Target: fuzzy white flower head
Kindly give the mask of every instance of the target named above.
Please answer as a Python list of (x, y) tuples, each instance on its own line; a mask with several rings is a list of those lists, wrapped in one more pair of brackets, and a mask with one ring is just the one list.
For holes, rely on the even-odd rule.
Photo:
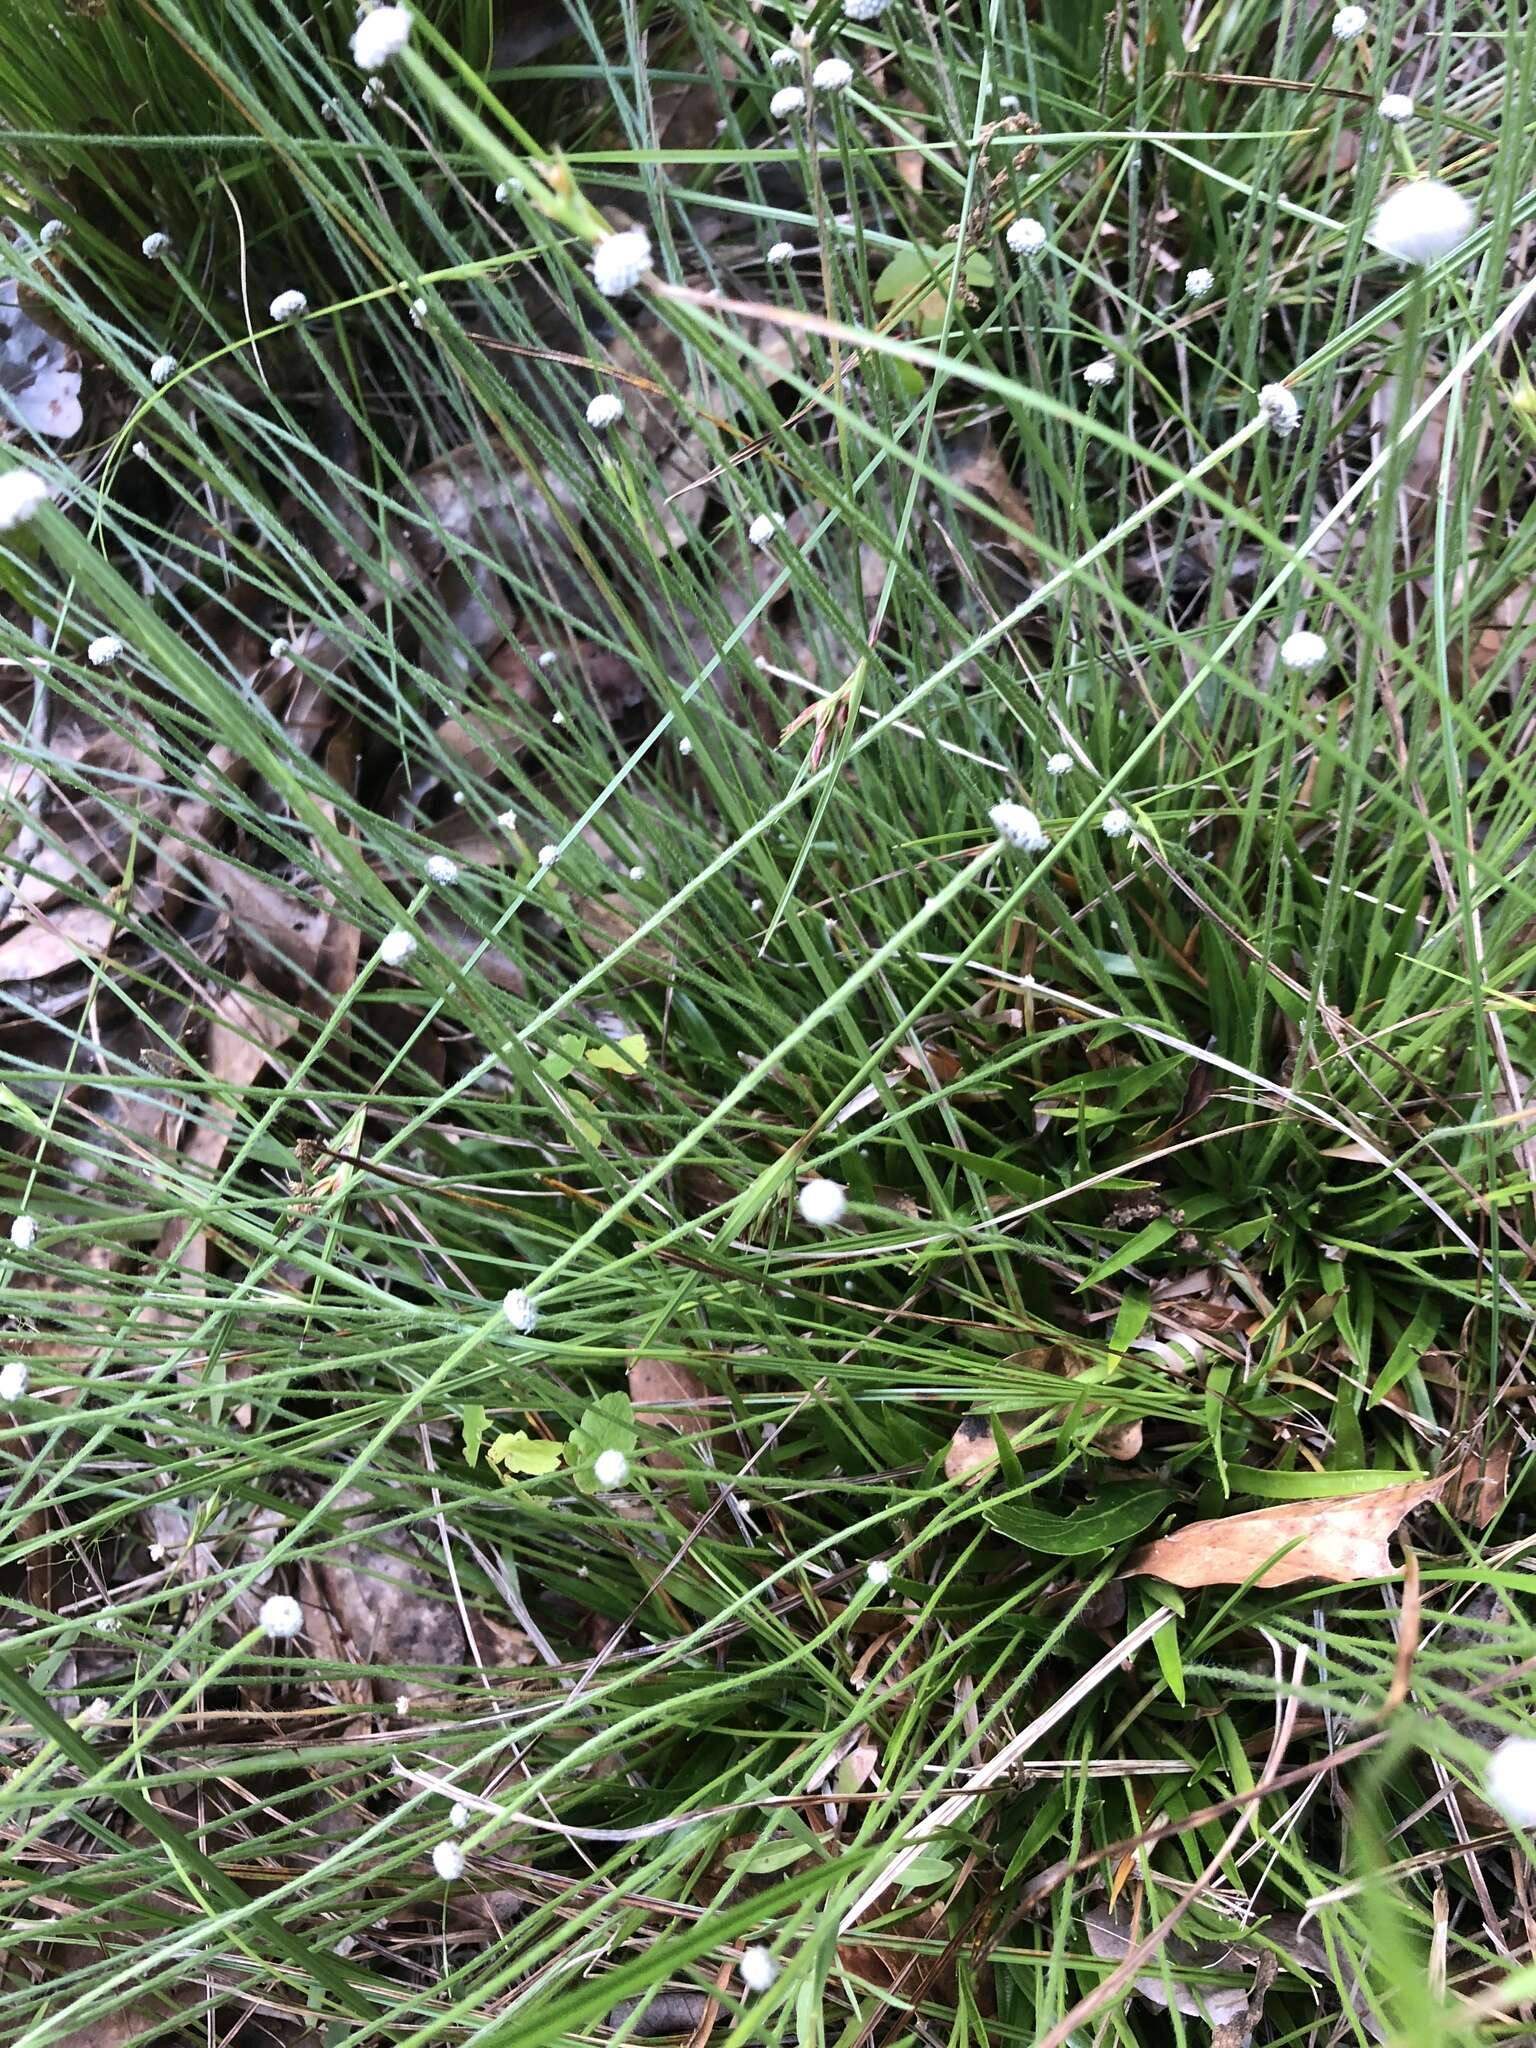
[(1113, 359), (1107, 356), (1098, 359), (1087, 365), (1081, 373), (1084, 382), (1094, 389), (1104, 389), (1114, 384), (1118, 374), (1117, 366)]
[(608, 1448), (599, 1453), (594, 1461), (593, 1472), (595, 1483), (600, 1489), (609, 1490), (622, 1486), (629, 1477), (630, 1469), (628, 1458), (618, 1448)]
[(35, 1245), (38, 1233), (38, 1225), (36, 1219), (26, 1214), (21, 1214), (12, 1219), (9, 1230), (9, 1239), (12, 1246), (21, 1251), (30, 1251)]
[(546, 649), (541, 651), (537, 658), (538, 666), (542, 669), (548, 669), (555, 665), (559, 658), (556, 649)]
[(0, 1366), (0, 1401), (11, 1405), (23, 1398), (27, 1392), (29, 1381), (29, 1367), (25, 1361), (12, 1359)]
[(892, 1572), (889, 1563), (882, 1559), (874, 1559), (866, 1566), (865, 1577), (868, 1584), (875, 1588), (883, 1588), (891, 1584)]
[(9, 531), (31, 519), (52, 495), (44, 479), (31, 470), (17, 467), (0, 474), (0, 531)]
[(425, 873), (428, 880), (439, 886), (450, 886), (459, 879), (460, 871), (458, 864), (451, 858), (440, 853), (429, 855), (425, 863)]
[(847, 88), (853, 80), (853, 67), (847, 60), (835, 56), (824, 59), (815, 66), (812, 75), (812, 83), (816, 90), (824, 92), (839, 92)]
[(427, 300), (423, 297), (418, 296), (411, 301), (408, 310), (410, 322), (417, 330), (424, 330), (428, 322), (430, 310)]
[(805, 93), (799, 85), (791, 85), (781, 88), (773, 94), (769, 104), (770, 114), (776, 119), (786, 118), (801, 111), (805, 105)]
[(1390, 93), (1383, 96), (1378, 105), (1378, 113), (1383, 120), (1393, 125), (1401, 125), (1413, 119), (1416, 109), (1413, 97), (1399, 93)]
[(403, 927), (395, 927), (386, 934), (379, 947), (379, 958), (386, 966), (395, 967), (404, 965), (417, 951), (417, 942), (414, 936)]
[(268, 651), (270, 659), (276, 660), (290, 657), (292, 651), (291, 644), (286, 638), (279, 636), (271, 640)]
[(290, 1595), (279, 1594), (269, 1597), (262, 1605), (259, 1612), (259, 1625), (268, 1636), (279, 1640), (292, 1638), (300, 1633), (303, 1623), (302, 1611), (299, 1602)]
[(1039, 220), (1031, 217), (1020, 217), (1010, 224), (1005, 236), (1007, 247), (1015, 254), (1027, 257), (1037, 254), (1044, 248), (1047, 238), (1045, 227)]
[(1190, 269), (1185, 275), (1184, 286), (1186, 295), (1193, 299), (1200, 299), (1210, 294), (1216, 283), (1214, 273), (1208, 268), (1202, 266)]
[(55, 218), (44, 223), (39, 234), (39, 243), (45, 249), (51, 248), (68, 234), (67, 225), (61, 220)]
[(466, 1864), (465, 1851), (459, 1843), (450, 1839), (446, 1839), (436, 1844), (432, 1851), (432, 1862), (437, 1875), (443, 1882), (453, 1882), (462, 1877)]
[(98, 667), (108, 666), (118, 660), (124, 652), (124, 642), (114, 635), (102, 635), (92, 640), (87, 647), (87, 658), (91, 665)]
[(1102, 832), (1109, 838), (1116, 839), (1124, 837), (1131, 833), (1134, 822), (1129, 812), (1121, 807), (1115, 806), (1106, 811), (1100, 822)]
[(1050, 842), (1035, 813), (1025, 805), (1005, 801), (994, 805), (989, 812), (989, 818), (1000, 839), (1009, 846), (1021, 851), (1033, 853), (1044, 851)]
[(559, 849), (554, 843), (547, 843), (539, 849), (537, 858), (540, 865), (547, 868), (555, 863), (559, 854)]
[(1046, 773), (1053, 777), (1058, 777), (1071, 771), (1074, 764), (1072, 755), (1064, 750), (1050, 754), (1046, 759), (1044, 765)]
[(1536, 1826), (1536, 1738), (1515, 1736), (1506, 1738), (1488, 1756), (1485, 1767), (1485, 1785), (1488, 1801), (1513, 1825), (1525, 1828)]
[(643, 865), (636, 864), (628, 867), (628, 876), (630, 880), (637, 882), (644, 879), (646, 871)]
[(619, 422), (624, 416), (625, 409), (623, 399), (614, 393), (604, 392), (596, 395), (587, 404), (585, 415), (588, 426), (596, 431), (605, 431)]
[(772, 69), (786, 69), (793, 68), (799, 63), (796, 51), (786, 46), (779, 46), (771, 52), (768, 61)]
[(1279, 650), (1282, 664), (1289, 670), (1309, 672), (1318, 668), (1328, 659), (1328, 644), (1320, 634), (1304, 629), (1298, 629), (1287, 636)]
[(149, 368), (149, 376), (152, 384), (158, 388), (167, 383), (174, 374), (177, 366), (176, 358), (171, 353), (165, 353), (154, 359)]
[(1369, 17), (1365, 8), (1356, 5), (1342, 7), (1334, 16), (1331, 25), (1331, 33), (1337, 40), (1353, 40), (1364, 34), (1369, 26)]
[(497, 815), (496, 823), (500, 829), (510, 834), (515, 833), (518, 827), (518, 817), (516, 812), (510, 808)]
[(163, 259), (171, 249), (171, 237), (165, 231), (153, 231), (142, 240), (141, 251), (145, 258), (152, 261)]
[(1300, 424), (1301, 406), (1294, 393), (1283, 383), (1270, 383), (1262, 387), (1258, 395), (1260, 412), (1270, 428), (1282, 436), (1292, 434)]
[(377, 71), (405, 49), (410, 37), (412, 16), (406, 6), (386, 5), (373, 8), (357, 25), (351, 43), (354, 61), (362, 70)]
[[(761, 1946), (753, 1946), (744, 1951), (739, 1964), (739, 1974), (746, 1989), (757, 1994), (766, 1993), (772, 1986), (778, 1974), (778, 1966), (768, 1950)], [(847, 0), (847, 4), (852, 5), (852, 0)]]
[(801, 1219), (814, 1227), (824, 1229), (834, 1227), (842, 1220), (847, 1208), (846, 1189), (840, 1184), (825, 1177), (816, 1177), (806, 1182), (799, 1190), (797, 1205)]
[(751, 522), (748, 529), (748, 540), (753, 547), (762, 548), (770, 543), (783, 526), (783, 519), (777, 515), (763, 513), (756, 516)]
[(889, 0), (843, 0), (843, 11), (846, 18), (854, 22), (869, 23), (878, 20), (889, 4)]
[(532, 1336), (538, 1325), (539, 1313), (536, 1301), (530, 1293), (520, 1288), (515, 1288), (507, 1291), (503, 1301), (503, 1312), (511, 1328), (519, 1335)]
[(450, 1808), (448, 1819), (449, 1827), (456, 1831), (461, 1831), (467, 1824), (470, 1816), (469, 1809), (463, 1802), (455, 1801)]
[(593, 253), (592, 274), (597, 290), (606, 297), (620, 297), (633, 290), (652, 266), (652, 249), (649, 234), (644, 228), (635, 227), (601, 238)]
[(691, 756), (694, 748), (690, 737), (683, 735), (678, 742), (678, 752), (685, 757)]
[(497, 204), (504, 204), (510, 196), (512, 188), (508, 182), (502, 181), (497, 184), (494, 191), (494, 198)]
[(1004, 92), (999, 95), (999, 106), (1006, 112), (1018, 111), (1021, 103), (1019, 95), (1011, 92)]
[(303, 317), (308, 311), (307, 296), (301, 291), (292, 288), (277, 295), (270, 302), (269, 315), (272, 320), (279, 323), (292, 321)]
[(769, 264), (778, 265), (791, 261), (796, 253), (794, 245), (785, 239), (771, 244), (766, 253), (766, 260)]
[(1463, 194), (1438, 181), (1425, 179), (1397, 187), (1387, 195), (1371, 220), (1366, 237), (1377, 249), (1406, 263), (1427, 265), (1450, 253), (1471, 234), (1476, 224), (1476, 209)]

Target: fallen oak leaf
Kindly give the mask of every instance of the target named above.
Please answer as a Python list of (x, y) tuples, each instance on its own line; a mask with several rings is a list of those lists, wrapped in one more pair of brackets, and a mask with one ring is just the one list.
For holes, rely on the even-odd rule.
[(1184, 1589), (1251, 1582), (1260, 1587), (1280, 1587), (1315, 1579), (1341, 1584), (1396, 1575), (1387, 1547), (1388, 1539), (1409, 1512), (1440, 1495), (1448, 1480), (1444, 1476), (1336, 1498), (1287, 1502), (1246, 1514), (1193, 1523), (1143, 1547), (1125, 1565), (1125, 1575), (1153, 1575)]

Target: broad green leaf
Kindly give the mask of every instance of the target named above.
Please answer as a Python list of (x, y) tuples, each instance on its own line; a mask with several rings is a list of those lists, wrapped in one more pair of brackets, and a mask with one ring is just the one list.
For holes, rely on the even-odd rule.
[(1164, 1510), (1173, 1496), (1165, 1487), (1115, 1487), (1106, 1498), (1063, 1517), (1023, 1502), (1003, 1502), (985, 1508), (985, 1519), (1000, 1534), (1046, 1556), (1077, 1557), (1112, 1548), (1145, 1530)]

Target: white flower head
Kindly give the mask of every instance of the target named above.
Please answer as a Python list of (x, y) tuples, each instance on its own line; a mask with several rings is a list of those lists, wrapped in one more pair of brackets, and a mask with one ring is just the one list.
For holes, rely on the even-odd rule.
[(470, 1815), (469, 1808), (462, 1802), (456, 1801), (451, 1805), (448, 1817), (449, 1827), (456, 1831), (460, 1831), (467, 1825)]
[(686, 735), (679, 737), (678, 748), (679, 753), (685, 757), (691, 756), (693, 749), (692, 739)]
[(327, 123), (334, 123), (340, 118), (340, 106), (335, 98), (326, 98), (320, 103), (319, 110), (322, 119)]
[(623, 1486), (630, 1474), (629, 1460), (624, 1453), (616, 1448), (609, 1448), (600, 1452), (594, 1461), (593, 1474), (596, 1485), (602, 1490), (609, 1490)]
[(152, 232), (144, 238), (141, 244), (141, 252), (145, 258), (152, 261), (163, 259), (170, 251), (172, 244), (168, 233), (156, 230)]
[(769, 105), (770, 114), (776, 119), (784, 119), (799, 112), (804, 108), (806, 101), (804, 90), (799, 85), (790, 85), (779, 89), (772, 95)]
[(427, 857), (424, 871), (429, 881), (440, 886), (450, 886), (459, 880), (460, 870), (457, 862), (442, 853), (435, 853)]
[(377, 77), (371, 77), (366, 81), (361, 94), (361, 102), (364, 107), (370, 109), (385, 96), (386, 88), (382, 80)]
[(815, 1177), (806, 1182), (799, 1190), (797, 1205), (801, 1218), (813, 1227), (827, 1229), (836, 1226), (844, 1217), (847, 1207), (846, 1189), (839, 1183), (824, 1177)]
[(0, 1365), (0, 1403), (13, 1404), (26, 1396), (29, 1383), (29, 1368), (25, 1360), (11, 1359)]
[(835, 56), (824, 59), (815, 66), (812, 75), (812, 83), (815, 89), (822, 92), (841, 92), (851, 84), (854, 74), (852, 65), (845, 59)]
[(504, 204), (510, 196), (512, 189), (511, 185), (506, 180), (497, 184), (494, 191), (494, 198), (497, 204)]
[(1401, 125), (1411, 120), (1415, 113), (1415, 102), (1411, 96), (1399, 93), (1388, 93), (1382, 97), (1378, 104), (1378, 111), (1380, 118), (1392, 125)]
[(1370, 222), (1366, 238), (1384, 253), (1410, 264), (1427, 265), (1452, 252), (1471, 234), (1476, 224), (1476, 211), (1470, 200), (1453, 188), (1436, 180), (1422, 179), (1395, 188), (1387, 195)]
[(1101, 829), (1105, 836), (1114, 839), (1125, 837), (1132, 832), (1134, 821), (1130, 813), (1122, 807), (1114, 806), (1105, 812), (1100, 822)]
[(1012, 92), (1002, 92), (999, 96), (999, 106), (1006, 112), (1013, 112), (1018, 110), (1021, 104), (1019, 95)]
[(498, 814), (495, 822), (500, 829), (510, 834), (516, 833), (518, 826), (518, 817), (516, 812), (509, 808)]
[(1047, 236), (1044, 225), (1037, 219), (1025, 216), (1014, 220), (1007, 230), (1005, 240), (1010, 251), (1020, 256), (1029, 257), (1036, 255), (1045, 247)]
[(638, 882), (644, 879), (646, 871), (642, 864), (633, 864), (628, 869), (628, 877), (631, 881)]
[(1284, 383), (1271, 383), (1263, 386), (1259, 393), (1259, 410), (1270, 428), (1281, 436), (1289, 436), (1299, 425), (1301, 417), (1301, 406), (1294, 393)]
[(1210, 269), (1202, 266), (1190, 269), (1185, 275), (1184, 286), (1186, 295), (1193, 299), (1199, 299), (1209, 295), (1214, 288), (1216, 282), (1214, 274)]
[(416, 296), (410, 303), (408, 310), (410, 322), (417, 330), (423, 330), (427, 327), (430, 311), (428, 302), (424, 297)]
[(279, 636), (271, 640), (269, 644), (269, 658), (276, 660), (290, 657), (292, 651), (291, 644), (286, 638)]
[(870, 23), (879, 19), (889, 4), (889, 0), (843, 0), (843, 11), (846, 18), (852, 21), (863, 23)]
[(597, 290), (606, 297), (621, 297), (633, 290), (652, 267), (652, 249), (649, 234), (644, 228), (636, 227), (603, 237), (597, 244), (593, 255), (592, 274)]
[(352, 36), (352, 54), (359, 68), (369, 71), (377, 71), (406, 48), (411, 33), (411, 16), (407, 7), (396, 5), (376, 6), (360, 20)]
[(1074, 764), (1072, 755), (1064, 750), (1051, 753), (1046, 759), (1044, 765), (1046, 773), (1053, 777), (1058, 777), (1071, 771)]
[(559, 847), (552, 843), (547, 843), (539, 849), (537, 856), (538, 861), (541, 866), (546, 868), (553, 865), (559, 857)]
[(594, 396), (587, 405), (585, 415), (588, 426), (596, 431), (606, 431), (623, 419), (625, 410), (623, 399), (615, 393), (603, 392)]
[(763, 513), (754, 517), (748, 528), (748, 539), (751, 545), (758, 548), (766, 547), (783, 527), (784, 521), (779, 515)]
[(465, 1851), (459, 1843), (449, 1838), (437, 1843), (432, 1850), (432, 1861), (436, 1874), (442, 1881), (451, 1883), (462, 1877), (466, 1866)]
[(149, 374), (152, 384), (158, 388), (166, 384), (174, 374), (177, 366), (177, 361), (173, 354), (165, 353), (154, 359), (149, 368)]
[(45, 249), (51, 248), (68, 234), (66, 223), (54, 217), (43, 224), (39, 234), (39, 244)]
[(768, 61), (771, 68), (779, 70), (793, 68), (798, 64), (797, 52), (786, 46), (781, 46), (774, 49), (770, 54)]
[(20, 1214), (13, 1218), (9, 1228), (9, 1241), (14, 1248), (23, 1252), (30, 1251), (35, 1245), (38, 1233), (38, 1225), (36, 1219), (27, 1214)]
[(1009, 801), (994, 804), (989, 813), (989, 818), (1000, 839), (1015, 850), (1033, 853), (1043, 852), (1049, 845), (1049, 839), (1035, 813), (1024, 805)]
[(259, 1612), (260, 1627), (268, 1636), (278, 1640), (289, 1639), (299, 1634), (304, 1623), (300, 1603), (290, 1595), (279, 1594), (269, 1597), (262, 1605)]
[(794, 245), (785, 239), (772, 243), (766, 253), (766, 261), (772, 265), (780, 265), (791, 261), (796, 253)]
[(865, 1577), (868, 1584), (875, 1588), (884, 1588), (890, 1584), (893, 1573), (888, 1562), (883, 1559), (874, 1559), (866, 1566)]
[(1113, 358), (1106, 356), (1095, 360), (1086, 366), (1082, 372), (1083, 381), (1093, 389), (1103, 389), (1113, 385), (1118, 375), (1118, 368)]
[(1369, 17), (1366, 9), (1356, 4), (1339, 8), (1331, 23), (1331, 33), (1338, 40), (1354, 40), (1365, 33), (1369, 25)]
[(417, 939), (404, 927), (394, 927), (386, 934), (379, 947), (379, 958), (386, 966), (399, 967), (408, 962), (417, 950)]
[(272, 321), (279, 323), (294, 321), (303, 317), (308, 312), (308, 303), (306, 295), (301, 290), (291, 289), (278, 294), (270, 301), (269, 314)]
[(0, 531), (9, 531), (31, 519), (51, 497), (50, 489), (44, 479), (29, 469), (17, 467), (0, 474)]
[(91, 665), (98, 667), (108, 666), (117, 661), (125, 651), (124, 642), (115, 635), (102, 635), (92, 640), (87, 647), (87, 658)]
[(504, 1295), (503, 1312), (511, 1328), (519, 1335), (531, 1336), (538, 1327), (539, 1313), (536, 1301), (532, 1294), (520, 1288), (513, 1288)]
[(553, 649), (545, 649), (537, 656), (537, 665), (542, 669), (552, 668), (558, 660), (558, 652)]
[[(768, 1950), (761, 1946), (753, 1946), (743, 1952), (739, 1965), (739, 1974), (746, 1989), (757, 1994), (766, 1993), (772, 1986), (778, 1974), (778, 1966)], [(852, 5), (854, 0), (846, 0), (846, 4)]]
[(1328, 644), (1320, 634), (1304, 629), (1298, 629), (1287, 636), (1279, 649), (1282, 666), (1294, 671), (1309, 672), (1317, 669), (1328, 659)]
[(1536, 1827), (1536, 1738), (1513, 1736), (1505, 1739), (1488, 1756), (1485, 1767), (1485, 1785), (1488, 1803), (1513, 1825), (1524, 1828)]

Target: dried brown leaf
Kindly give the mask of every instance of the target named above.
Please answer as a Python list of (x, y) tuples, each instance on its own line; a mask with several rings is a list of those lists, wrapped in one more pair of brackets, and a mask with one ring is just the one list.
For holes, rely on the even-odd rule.
[(0, 943), (0, 985), (43, 979), (82, 960), (98, 958), (106, 951), (119, 922), (111, 913), (87, 904), (65, 904), (46, 913), (38, 913), (34, 920)]
[[(1440, 1495), (1447, 1482), (1445, 1476), (1343, 1497), (1287, 1502), (1246, 1514), (1193, 1523), (1145, 1546), (1126, 1565), (1126, 1575), (1153, 1575), (1184, 1588), (1253, 1582), (1262, 1587), (1279, 1587), (1314, 1579), (1343, 1584), (1395, 1574), (1387, 1542), (1407, 1513)], [(1287, 1555), (1261, 1570), (1283, 1548)]]

